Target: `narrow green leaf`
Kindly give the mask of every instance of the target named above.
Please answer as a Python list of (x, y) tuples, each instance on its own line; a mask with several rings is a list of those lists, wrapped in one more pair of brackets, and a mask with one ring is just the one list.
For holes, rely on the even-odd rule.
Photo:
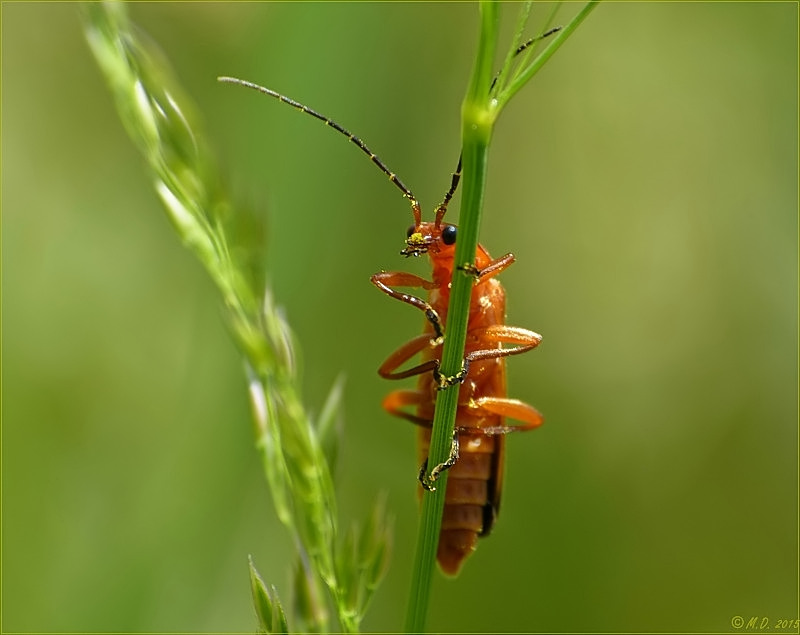
[(288, 633), (288, 626), (285, 614), (274, 586), (267, 588), (250, 557), (249, 562), (250, 578), (254, 604), (259, 623), (259, 632), (271, 634), (283, 634)]
[(516, 64), (517, 50), (523, 39), (525, 30), (532, 6), (532, 2), (528, 1), (521, 4), (520, 13), (517, 22), (517, 27), (512, 41), (506, 54), (503, 65), (497, 77), (494, 88), (491, 91), (494, 96), (502, 89), (505, 82), (505, 78), (509, 75), (512, 67)]
[(272, 392), (264, 390), (263, 385), (248, 364), (245, 364), (256, 432), (256, 447), (261, 456), (263, 469), (272, 495), (273, 505), (280, 521), (287, 527), (292, 528), (294, 524), (294, 516), (289, 485), (289, 473), (281, 448), (281, 427), (278, 420), (279, 411)]
[(376, 502), (369, 517), (361, 536), (359, 547), (359, 560), (362, 571), (362, 584), (364, 588), (360, 613), (364, 614), (373, 593), (387, 571), (391, 549), (392, 537), (391, 523), (387, 517), (386, 499), (385, 495), (381, 495)]
[(300, 626), (302, 632), (324, 633), (327, 629), (329, 616), (323, 599), (318, 580), (311, 570), (306, 555), (302, 554), (297, 560), (294, 576), (294, 601), (295, 613), (301, 622)]
[(342, 402), (345, 382), (344, 376), (340, 375), (332, 385), (318, 418), (316, 426), (323, 452), (326, 458), (331, 472), (334, 474), (338, 457), (338, 451), (343, 429)]
[(502, 110), (509, 101), (544, 65), (572, 34), (579, 25), (596, 7), (600, 0), (589, 0), (567, 25), (553, 37), (544, 49), (525, 70), (516, 75), (512, 83), (502, 90), (497, 99), (497, 111)]

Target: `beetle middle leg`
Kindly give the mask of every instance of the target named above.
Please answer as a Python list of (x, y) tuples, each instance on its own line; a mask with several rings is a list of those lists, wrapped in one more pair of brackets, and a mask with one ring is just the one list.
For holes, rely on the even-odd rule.
[(438, 364), (432, 367), (434, 378), (437, 384), (437, 390), (443, 390), (463, 382), (469, 371), (470, 364), (476, 361), (504, 357), (523, 353), (534, 348), (540, 344), (542, 339), (541, 335), (529, 330), (517, 327), (502, 325), (493, 325), (471, 334), (481, 340), (481, 344), (516, 344), (516, 346), (505, 348), (500, 347), (476, 350), (469, 353), (463, 358), (461, 370), (453, 376), (445, 376), (439, 371)]
[(467, 368), (470, 362), (488, 359), (497, 358), (524, 353), (538, 346), (542, 340), (542, 336), (525, 328), (503, 325), (493, 325), (469, 334), (480, 341), (482, 345), (495, 344), (499, 346), (506, 344), (512, 344), (516, 345), (509, 348), (496, 347), (472, 351), (465, 357), (464, 364)]
[(402, 379), (436, 370), (439, 363), (436, 359), (429, 360), (406, 370), (396, 370), (402, 365), (420, 352), (430, 347), (441, 345), (434, 344), (435, 340), (431, 340), (430, 333), (425, 333), (415, 337), (404, 344), (390, 355), (381, 365), (378, 370), (378, 374), (383, 378), (395, 380)]
[(495, 426), (483, 426), (477, 429), (486, 434), (505, 434), (510, 432), (530, 430), (541, 425), (544, 420), (542, 415), (532, 406), (520, 400), (502, 397), (484, 396), (470, 401), (469, 408), (475, 415), (499, 415), (500, 417), (514, 419), (522, 424), (510, 424), (501, 419), (501, 425)]

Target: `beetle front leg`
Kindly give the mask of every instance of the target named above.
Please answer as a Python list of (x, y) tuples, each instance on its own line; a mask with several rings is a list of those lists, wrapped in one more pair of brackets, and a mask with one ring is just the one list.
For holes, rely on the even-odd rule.
[(415, 307), (424, 312), (426, 317), (433, 327), (435, 336), (433, 343), (442, 343), (444, 336), (443, 326), (440, 316), (430, 303), (414, 295), (400, 292), (392, 287), (395, 286), (430, 289), (435, 287), (434, 283), (413, 274), (402, 272), (381, 271), (372, 275), (370, 281), (380, 290), (391, 297)]
[(489, 279), (499, 274), (515, 262), (515, 256), (510, 253), (490, 262), (484, 269), (479, 269), (473, 264), (460, 265), (456, 268), (474, 277), (477, 284)]

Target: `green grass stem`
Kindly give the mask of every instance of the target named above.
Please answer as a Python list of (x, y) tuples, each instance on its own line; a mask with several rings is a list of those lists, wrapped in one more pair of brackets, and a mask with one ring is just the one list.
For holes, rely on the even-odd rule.
[[(492, 78), (492, 65), (496, 48), (499, 18), (495, 3), (480, 3), (480, 31), (478, 51), (467, 96), (462, 107), (462, 145), (463, 186), (459, 232), (456, 250), (456, 261), (463, 264), (474, 262), (487, 166), (487, 153), (492, 129), (491, 121), (485, 121), (483, 106)], [(406, 633), (424, 632), (447, 483), (447, 471), (440, 477), (435, 491), (427, 493), (423, 497), (412, 580), (412, 589), (407, 614)], [(460, 370), (464, 352), (468, 313), (473, 279), (471, 275), (455, 270), (453, 277), (441, 371), (448, 376), (454, 375)], [(438, 392), (429, 455), (429, 469), (445, 461), (450, 451), (457, 407), (458, 389), (454, 388)]]
[[(499, 9), (493, 1), (480, 2), (480, 28), (476, 59), (465, 99), (462, 105), (462, 130), (463, 188), (455, 258), (458, 266), (471, 265), (475, 260), (488, 167), (488, 153), (494, 125), (501, 111), (515, 93), (540, 69), (595, 5), (596, 1), (590, 2), (557, 37), (559, 42), (553, 42), (528, 65), (516, 66), (517, 72), (512, 72), (514, 58), (531, 9), (530, 3), (523, 4), (514, 41), (505, 58), (505, 63), (492, 89), (493, 69), (498, 37)], [(441, 475), (434, 492), (426, 493), (423, 498), (405, 629), (407, 633), (424, 633), (447, 483), (447, 471)], [(441, 368), (446, 377), (460, 372), (464, 355), (469, 310), (474, 277), (466, 272), (454, 267)], [(454, 387), (438, 392), (428, 462), (429, 470), (445, 461), (450, 451), (458, 402), (458, 388)]]

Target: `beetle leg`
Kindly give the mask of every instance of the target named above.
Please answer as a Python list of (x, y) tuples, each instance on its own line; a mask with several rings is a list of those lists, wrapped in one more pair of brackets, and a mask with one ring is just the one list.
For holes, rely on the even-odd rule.
[(439, 364), (436, 364), (433, 370), (433, 378), (437, 385), (437, 390), (440, 391), (463, 382), (467, 375), (469, 368), (470, 360), (468, 355), (462, 362), (462, 367), (455, 375), (447, 376), (442, 374), (439, 369)]
[(497, 415), (514, 419), (522, 423), (518, 425), (512, 425), (504, 424), (499, 426), (479, 427), (480, 431), (486, 434), (504, 434), (509, 432), (530, 430), (542, 424), (544, 420), (542, 415), (533, 407), (526, 403), (516, 399), (486, 396), (477, 398), (470, 402), (469, 407), (478, 414)]
[(493, 325), (472, 334), (483, 342), (493, 342), (497, 344), (517, 344), (510, 348), (502, 348), (482, 349), (468, 353), (465, 358), (465, 363), (481, 360), (504, 357), (523, 353), (536, 347), (542, 342), (542, 336), (532, 331), (523, 328), (504, 325)]
[(468, 353), (463, 359), (461, 370), (453, 376), (446, 376), (441, 373), (437, 364), (433, 369), (433, 376), (437, 386), (437, 390), (444, 390), (452, 386), (463, 382), (468, 373), (471, 362), (487, 359), (498, 358), (523, 353), (538, 346), (542, 339), (541, 335), (523, 328), (503, 325), (493, 325), (472, 333), (473, 337), (477, 337), (483, 342), (494, 342), (500, 344), (518, 344), (510, 348), (502, 348), (482, 349)]
[(428, 458), (425, 458), (419, 470), (418, 475), (418, 480), (422, 486), (426, 491), (431, 491), (435, 491), (435, 488), (432, 490), (427, 483), (425, 474), (427, 470)]
[(388, 394), (384, 399), (381, 406), (391, 415), (406, 419), (417, 425), (424, 427), (430, 428), (432, 424), (431, 420), (427, 418), (407, 412), (404, 408), (410, 406), (417, 406), (423, 403), (429, 403), (429, 397), (420, 391), (412, 390), (397, 390)]
[(494, 260), (482, 269), (478, 269), (474, 264), (470, 263), (458, 266), (457, 268), (474, 277), (477, 284), (489, 279), (497, 275), (510, 266), (515, 260), (515, 256), (510, 253)]
[(458, 431), (456, 428), (454, 431), (449, 455), (445, 462), (439, 464), (432, 469), (429, 475), (424, 474), (427, 469), (428, 459), (426, 458), (420, 469), (418, 479), (425, 490), (433, 492), (436, 488), (434, 484), (439, 478), (444, 471), (455, 465), (459, 457), (459, 446)]
[(379, 289), (391, 297), (415, 307), (423, 311), (434, 330), (435, 338), (431, 341), (438, 344), (443, 341), (444, 333), (441, 318), (431, 304), (419, 297), (397, 291), (392, 286), (396, 286), (429, 289), (434, 288), (434, 283), (413, 274), (402, 272), (392, 272), (382, 271), (371, 276), (370, 281)]
[(429, 371), (434, 370), (438, 367), (438, 360), (429, 360), (409, 369), (401, 371), (395, 370), (401, 365), (426, 348), (432, 346), (429, 333), (417, 336), (400, 347), (385, 360), (378, 370), (379, 375), (387, 379), (401, 379), (425, 373)]

